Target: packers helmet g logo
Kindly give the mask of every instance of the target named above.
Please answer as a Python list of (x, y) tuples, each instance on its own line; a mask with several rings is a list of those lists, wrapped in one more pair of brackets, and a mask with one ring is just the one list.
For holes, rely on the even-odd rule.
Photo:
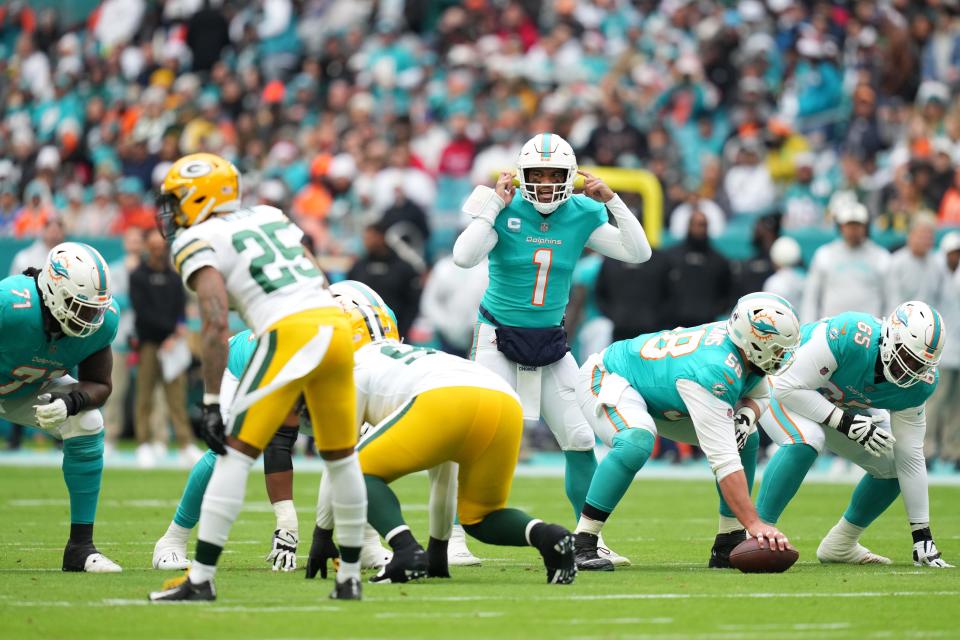
[(180, 176), (186, 178), (198, 178), (210, 174), (213, 170), (212, 165), (202, 160), (194, 160), (184, 164), (179, 171)]

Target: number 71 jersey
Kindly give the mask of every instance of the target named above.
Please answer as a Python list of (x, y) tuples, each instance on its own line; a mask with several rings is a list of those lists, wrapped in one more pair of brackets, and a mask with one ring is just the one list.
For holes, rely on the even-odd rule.
[(239, 312), (247, 326), (259, 335), (278, 320), (304, 310), (337, 305), (326, 287), (324, 275), (307, 256), (301, 242), (304, 233), (277, 208), (260, 205), (209, 219), (199, 224), (179, 231), (171, 249), (174, 266), (186, 284), (193, 273), (206, 266), (215, 267), (224, 277), (231, 306)]

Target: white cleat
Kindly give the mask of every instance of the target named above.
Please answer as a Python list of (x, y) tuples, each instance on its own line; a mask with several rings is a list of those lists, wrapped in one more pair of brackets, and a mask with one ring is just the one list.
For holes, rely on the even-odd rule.
[(603, 540), (602, 536), (598, 536), (598, 542), (597, 553), (599, 557), (611, 561), (615, 567), (630, 566), (632, 562), (627, 558), (620, 555), (608, 547)]
[(93, 573), (122, 573), (122, 568), (116, 563), (100, 553), (93, 553), (86, 557), (84, 565), (84, 572)]
[(364, 531), (364, 537), (360, 560), (362, 569), (379, 569), (385, 566), (392, 559), (393, 555), (392, 551), (382, 546), (380, 537), (377, 531), (371, 526), (367, 524)]
[(455, 524), (452, 529), (452, 533), (448, 543), (448, 564), (451, 566), (478, 566), (482, 563), (480, 559), (470, 552), (466, 544), (466, 539), (464, 530), (462, 526)]
[(865, 565), (870, 564), (889, 565), (893, 562), (888, 558), (874, 553), (859, 543), (849, 544), (843, 544), (831, 539), (829, 535), (823, 539), (818, 547), (816, 554), (819, 561), (826, 564), (833, 563)]
[(157, 542), (154, 549), (152, 562), (154, 569), (171, 571), (176, 570), (184, 570), (190, 567), (190, 562), (187, 556), (186, 545), (169, 540), (165, 537), (161, 537)]

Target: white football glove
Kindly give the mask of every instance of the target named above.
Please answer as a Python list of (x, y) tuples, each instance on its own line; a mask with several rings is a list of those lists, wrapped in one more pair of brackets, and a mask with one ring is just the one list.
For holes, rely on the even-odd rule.
[(916, 541), (913, 546), (913, 558), (915, 566), (923, 566), (935, 568), (953, 568), (954, 566), (942, 559), (941, 554), (937, 548), (933, 539)]
[(748, 438), (753, 433), (757, 417), (754, 411), (749, 407), (744, 406), (738, 409), (734, 417), (734, 423), (735, 433), (738, 451), (741, 451), (745, 445)]
[(38, 396), (37, 399), (41, 404), (33, 405), (35, 412), (35, 418), (39, 427), (43, 429), (52, 429), (58, 427), (66, 421), (69, 415), (68, 409), (64, 400), (59, 398), (51, 402), (52, 394), (46, 393)]
[(828, 419), (828, 425), (862, 446), (872, 455), (878, 457), (892, 453), (896, 440), (892, 433), (882, 429), (878, 426), (884, 419), (880, 416), (852, 414), (837, 408)]
[(296, 570), (296, 554), (298, 543), (298, 538), (295, 532), (285, 529), (278, 529), (274, 531), (273, 540), (273, 547), (271, 552), (266, 558), (267, 562), (271, 562), (273, 566), (273, 571), (279, 571), (290, 572)]

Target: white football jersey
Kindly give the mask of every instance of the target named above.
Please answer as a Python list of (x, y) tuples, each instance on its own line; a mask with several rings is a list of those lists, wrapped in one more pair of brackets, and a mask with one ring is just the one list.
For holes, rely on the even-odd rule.
[(259, 335), (278, 320), (304, 310), (337, 305), (327, 288), (324, 275), (307, 256), (300, 242), (304, 233), (278, 209), (270, 206), (260, 205), (212, 218), (179, 232), (172, 246), (172, 260), (186, 285), (191, 275), (204, 266), (212, 266), (221, 273), (225, 281), (231, 307), (237, 310), (248, 327)]
[(425, 391), (448, 387), (477, 387), (501, 391), (519, 400), (514, 390), (499, 376), (475, 362), (432, 349), (407, 345), (394, 340), (386, 340), (366, 345), (356, 352), (354, 370), (357, 398), (357, 415), (358, 423), (368, 422), (375, 425)]

